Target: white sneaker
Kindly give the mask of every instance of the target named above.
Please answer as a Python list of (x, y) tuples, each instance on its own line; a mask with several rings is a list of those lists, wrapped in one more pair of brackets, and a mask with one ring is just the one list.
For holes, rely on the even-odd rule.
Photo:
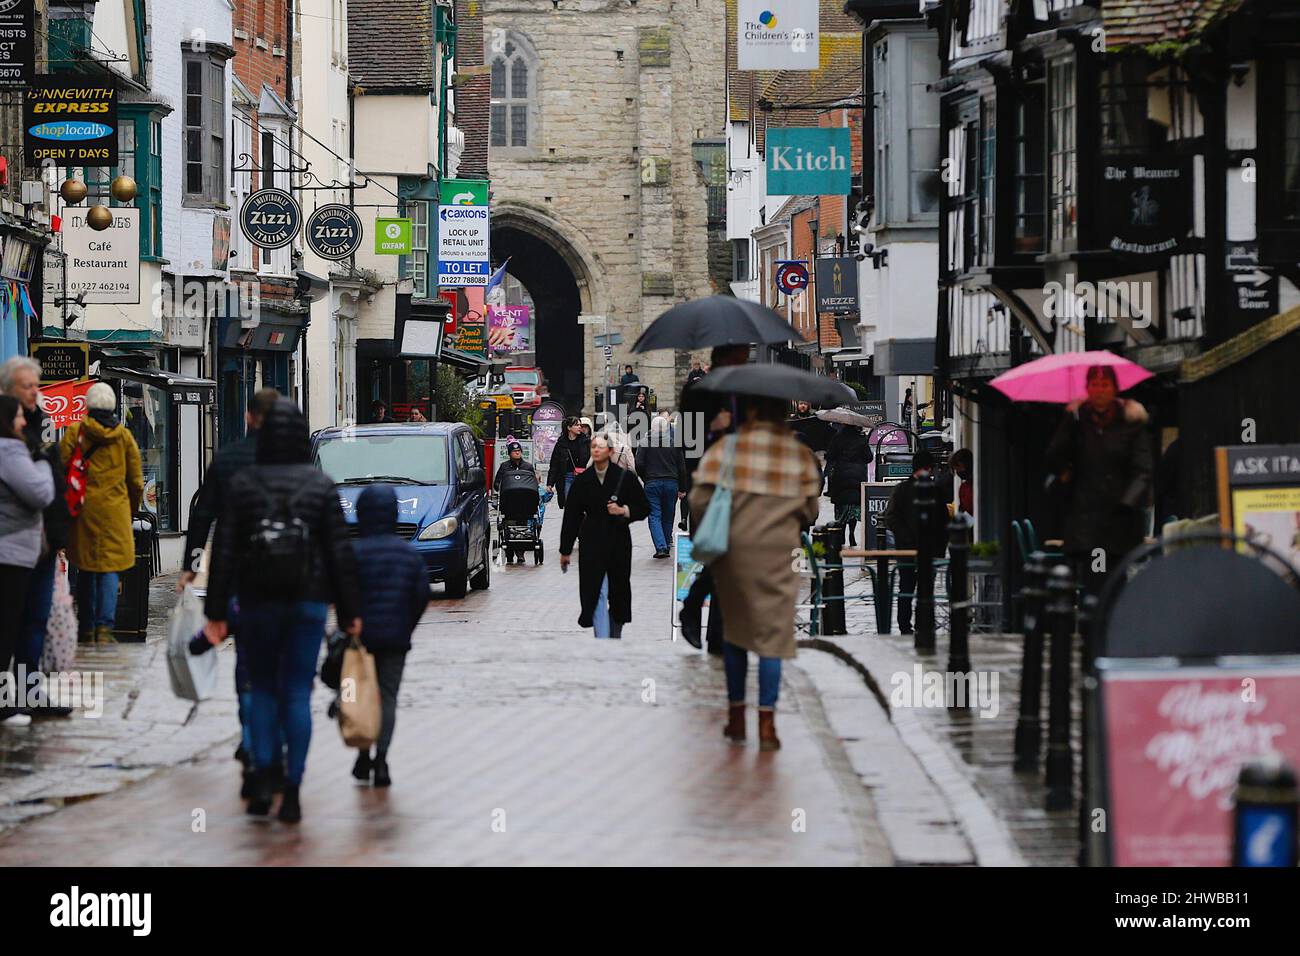
[(32, 717), (26, 714), (18, 713), (0, 721), (0, 726), (13, 728), (29, 726), (32, 722)]

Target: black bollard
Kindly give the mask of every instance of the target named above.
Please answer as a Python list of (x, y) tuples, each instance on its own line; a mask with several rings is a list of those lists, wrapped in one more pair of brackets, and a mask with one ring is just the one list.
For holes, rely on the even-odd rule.
[(968, 567), (970, 524), (965, 515), (958, 513), (949, 524), (950, 584), (949, 589), (950, 631), (948, 671), (954, 674), (967, 674), (972, 668), (969, 652), (969, 619), (970, 609)]
[(1024, 648), (1021, 672), (1021, 693), (1018, 719), (1015, 734), (1015, 758), (1014, 769), (1019, 772), (1029, 772), (1038, 770), (1041, 742), (1042, 676), (1046, 591), (1045, 586), (1048, 567), (1045, 555), (1040, 550), (1031, 554), (1024, 570), (1024, 586), (1021, 591), (1024, 629)]
[(1297, 791), (1296, 772), (1277, 755), (1246, 763), (1240, 771), (1236, 790), (1233, 823), (1234, 840), (1232, 865), (1240, 867), (1282, 867), (1295, 869), (1300, 861), (1300, 795)]
[(1093, 631), (1099, 602), (1095, 595), (1087, 594), (1081, 598), (1079, 610), (1079, 629), (1082, 651), (1081, 671), (1082, 677), (1081, 717), (1082, 721), (1081, 750), (1082, 754), (1080, 788), (1083, 798), (1080, 802), (1078, 831), (1080, 843), (1078, 862), (1080, 866), (1088, 865), (1087, 853), (1090, 835), (1089, 830), (1090, 776), (1096, 769), (1092, 766), (1094, 758), (1091, 749), (1091, 699), (1095, 684), (1095, 673), (1093, 665), (1095, 657), (1095, 637)]
[(1071, 733), (1072, 647), (1074, 624), (1074, 576), (1068, 565), (1061, 564), (1052, 569), (1048, 578), (1047, 618), (1050, 635), (1049, 724), (1045, 782), (1047, 787), (1046, 807), (1049, 811), (1067, 809), (1073, 804), (1073, 756), (1071, 748)]
[(933, 653), (935, 648), (933, 560), (934, 556), (931, 541), (936, 530), (932, 525), (936, 488), (933, 478), (927, 475), (916, 480), (916, 503), (918, 510), (919, 537), (916, 560), (916, 582), (914, 586), (914, 649), (919, 653)]
[(814, 528), (810, 536), (814, 544), (821, 543), (824, 548), (823, 554), (817, 559), (822, 566), (821, 575), (821, 593), (822, 603), (820, 632), (824, 635), (847, 635), (844, 593), (844, 578), (841, 551), (844, 539), (844, 527), (838, 524), (828, 524)]

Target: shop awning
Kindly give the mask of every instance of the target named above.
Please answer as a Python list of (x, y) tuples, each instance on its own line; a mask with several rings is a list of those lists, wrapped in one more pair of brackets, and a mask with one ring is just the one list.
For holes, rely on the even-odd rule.
[(175, 404), (210, 405), (216, 402), (216, 383), (212, 380), (191, 377), (154, 368), (131, 369), (114, 366), (101, 366), (99, 373), (100, 378), (114, 378), (152, 386), (166, 391)]
[(488, 367), (489, 363), (485, 357), (465, 352), (444, 346), (441, 353), (440, 359), (472, 370), (484, 369)]

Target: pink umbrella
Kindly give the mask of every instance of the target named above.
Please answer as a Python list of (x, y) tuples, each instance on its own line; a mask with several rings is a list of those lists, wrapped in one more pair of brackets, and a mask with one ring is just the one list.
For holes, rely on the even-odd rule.
[(1064, 404), (1087, 398), (1086, 375), (1088, 368), (1095, 366), (1109, 366), (1114, 368), (1119, 390), (1124, 391), (1151, 377), (1153, 373), (1127, 359), (1108, 351), (1089, 351), (1048, 355), (1014, 368), (992, 380), (990, 384), (1014, 401)]

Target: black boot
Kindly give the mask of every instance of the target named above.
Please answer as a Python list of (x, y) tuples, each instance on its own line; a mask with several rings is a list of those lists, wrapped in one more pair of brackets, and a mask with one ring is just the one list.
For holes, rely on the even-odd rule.
[(298, 823), (302, 816), (299, 795), (299, 785), (286, 783), (277, 817), (281, 822), (290, 823)]
[(246, 811), (249, 815), (258, 816), (265, 816), (269, 813), (272, 800), (269, 771), (253, 769), (249, 773), (249, 778), (248, 782), (249, 794)]
[(387, 762), (385, 756), (377, 756), (373, 764), (374, 772), (374, 787), (387, 787), (391, 785), (391, 779)]
[(697, 649), (702, 647), (701, 607), (693, 604), (684, 602), (679, 613), (679, 622), (682, 635), (688, 644)]
[(285, 788), (287, 779), (284, 765), (281, 763), (277, 763), (271, 766), (269, 774), (270, 785), (272, 793), (281, 793)]
[(356, 779), (362, 781), (369, 781), (372, 771), (372, 763), (369, 751), (368, 749), (363, 749), (359, 753), (352, 769), (352, 776)]

